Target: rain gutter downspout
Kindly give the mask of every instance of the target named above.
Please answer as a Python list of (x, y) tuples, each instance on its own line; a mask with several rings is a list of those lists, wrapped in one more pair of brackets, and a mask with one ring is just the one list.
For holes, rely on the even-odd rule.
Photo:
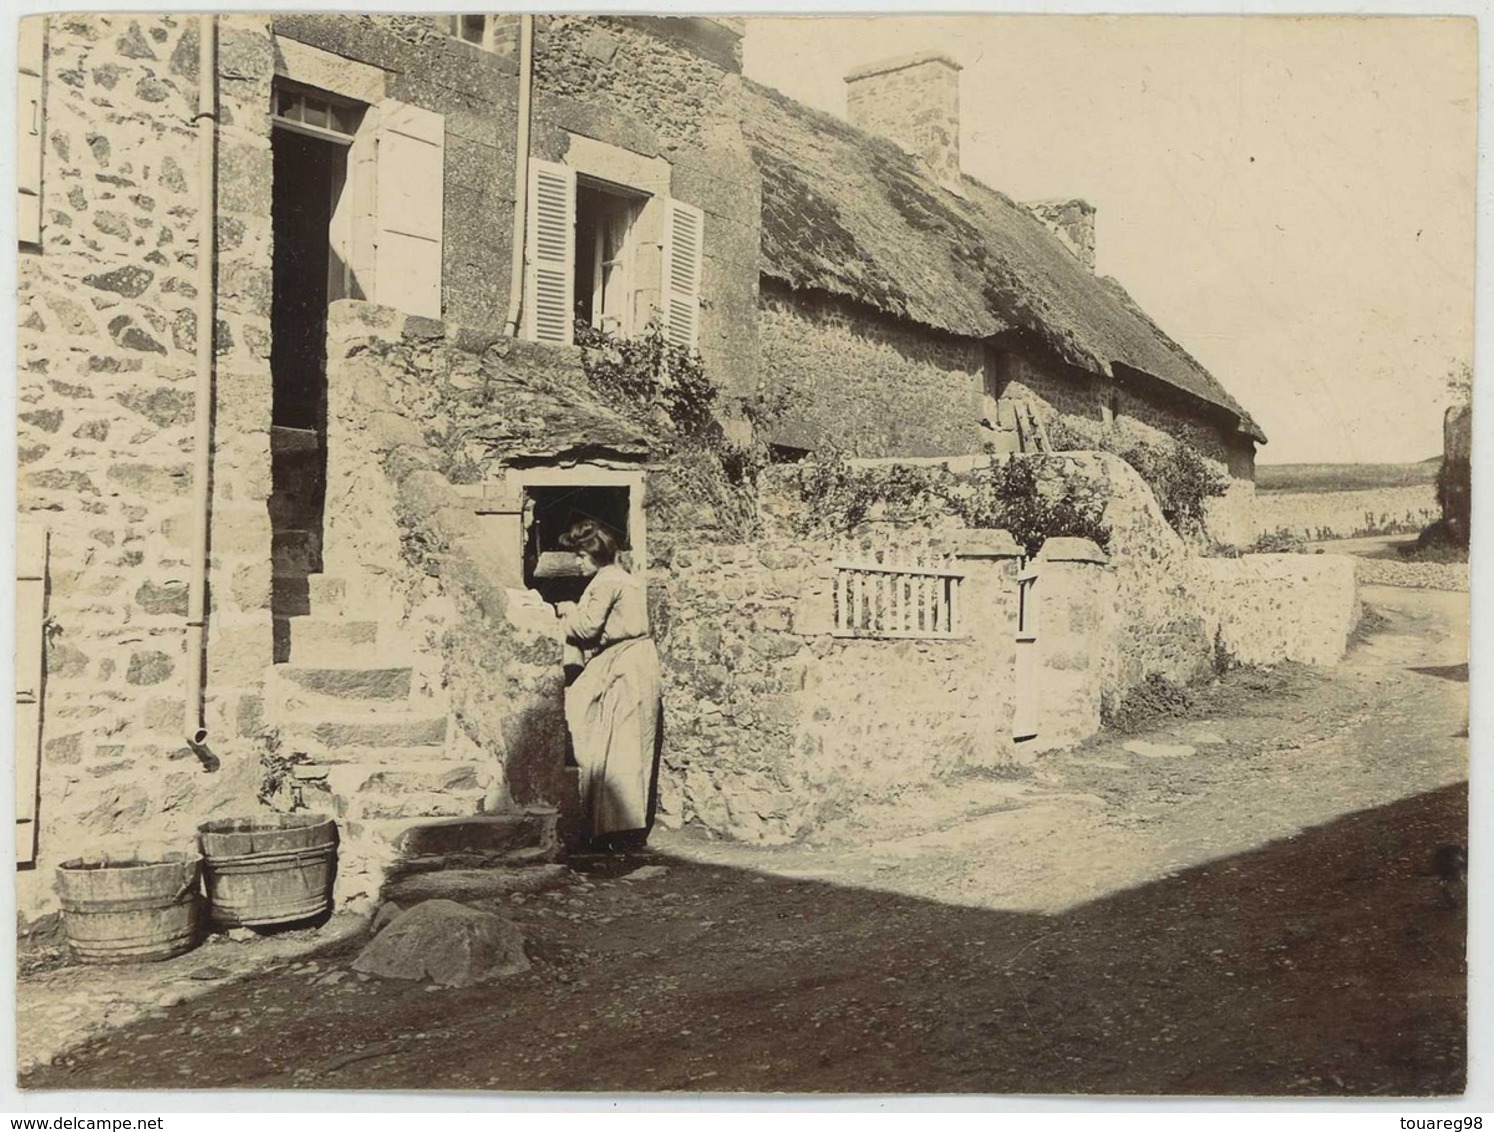
[(195, 443), (192, 482), (192, 535), (186, 632), (188, 679), (183, 731), (189, 745), (197, 749), (208, 737), (205, 725), (206, 605), (212, 441), (211, 433), (215, 342), (215, 199), (216, 177), (215, 143), (217, 90), (216, 16), (199, 15), (198, 106), (194, 121), (198, 141), (199, 241), (197, 256)]
[(517, 138), (515, 162), (514, 219), (509, 304), (504, 331), (510, 338), (518, 335), (522, 303), (527, 217), (528, 175), (529, 169), (533, 67), (533, 15), (524, 14), (520, 18), (519, 88)]

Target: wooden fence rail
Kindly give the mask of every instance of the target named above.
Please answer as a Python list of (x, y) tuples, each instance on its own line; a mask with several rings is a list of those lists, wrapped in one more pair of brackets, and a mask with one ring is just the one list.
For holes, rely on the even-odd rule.
[(843, 559), (835, 562), (835, 635), (880, 638), (950, 638), (962, 636), (958, 609), (960, 584), (964, 576), (950, 555), (919, 555), (888, 551), (878, 552), (871, 559)]

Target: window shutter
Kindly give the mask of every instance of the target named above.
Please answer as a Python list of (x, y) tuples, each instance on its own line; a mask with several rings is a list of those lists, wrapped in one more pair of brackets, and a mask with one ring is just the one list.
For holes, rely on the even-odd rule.
[(548, 162), (531, 161), (527, 218), (525, 301), (525, 337), (536, 341), (567, 344), (573, 342), (576, 193), (576, 174), (572, 168)]
[(373, 269), (375, 302), (412, 314), (440, 319), (441, 312), (443, 200), (444, 192), (444, 116), (394, 101), (379, 104), (375, 138), (377, 149)]
[(44, 18), (38, 16), (21, 19), (17, 45), (18, 75), (17, 129), (18, 154), (18, 240), (24, 243), (39, 243), (41, 238), (41, 173), (44, 139), (42, 96), (43, 42)]
[(664, 333), (669, 341), (684, 348), (694, 348), (698, 341), (704, 226), (704, 216), (699, 208), (670, 198), (666, 203), (667, 208), (663, 250), (662, 289)]
[(34, 862), (37, 848), (37, 803), (39, 782), (45, 610), (48, 534), (22, 521), (17, 530), (15, 719), (16, 753), (16, 844), (18, 864)]

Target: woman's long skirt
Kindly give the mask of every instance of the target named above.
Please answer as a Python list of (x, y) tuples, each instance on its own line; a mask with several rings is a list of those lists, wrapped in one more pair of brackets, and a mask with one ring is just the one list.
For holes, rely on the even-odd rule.
[(582, 812), (588, 836), (648, 828), (649, 806), (656, 761), (656, 742), (661, 706), (660, 673), (657, 651), (652, 639), (642, 638), (613, 645), (594, 657), (565, 693), (566, 716), (579, 769)]

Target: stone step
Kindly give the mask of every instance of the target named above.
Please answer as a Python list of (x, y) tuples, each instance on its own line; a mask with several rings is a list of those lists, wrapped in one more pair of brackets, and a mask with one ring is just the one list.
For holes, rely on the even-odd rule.
[(353, 666), (314, 667), (291, 663), (273, 667), (273, 674), (281, 681), (311, 695), (342, 700), (405, 701), (411, 693), (412, 668), (408, 666), (374, 668)]
[(381, 664), (378, 648), (379, 622), (370, 620), (356, 620), (315, 614), (309, 616), (275, 617), (273, 624), (275, 649), (274, 653), (277, 663), (292, 663), (306, 667), (332, 667), (361, 664)]
[(307, 575), (320, 572), (321, 568), (322, 540), (321, 531), (316, 529), (302, 529), (280, 528), (272, 530), (271, 558), (275, 575), (281, 577)]
[(356, 833), (390, 845), (400, 860), (391, 873), (401, 875), (450, 867), (469, 867), (462, 862), (484, 863), (505, 862), (533, 863), (558, 856), (559, 842), (556, 833), (556, 813), (551, 809), (535, 807), (532, 811), (474, 815), (432, 820), (373, 820), (356, 823)]
[(336, 615), (346, 608), (347, 580), (340, 576), (315, 573), (291, 575), (273, 578), (272, 611), (275, 617), (292, 617), (316, 614)]
[[(429, 745), (362, 745), (354, 744), (338, 747), (322, 747), (309, 733), (307, 721), (290, 721), (282, 733), (282, 748), (309, 755), (314, 759), (299, 776), (316, 778), (320, 772), (330, 773), (340, 768), (359, 767), (369, 771), (381, 768), (394, 770), (439, 761), (437, 750)], [(463, 765), (458, 762), (444, 765)]]
[(484, 785), (479, 765), (469, 762), (427, 759), (398, 762), (378, 762), (329, 766), (327, 779), (330, 789), (336, 794), (350, 797), (370, 793), (391, 794), (460, 791), (476, 791), (481, 795)]
[(444, 745), (448, 726), (448, 715), (405, 711), (375, 715), (368, 713), (341, 715), (306, 721), (297, 728), (298, 735), (315, 751), (355, 747), (388, 747), (439, 748)]
[(340, 816), (367, 822), (378, 822), (388, 820), (406, 820), (423, 821), (468, 818), (480, 815), (486, 792), (482, 787), (441, 791), (370, 792), (349, 796), (335, 795), (334, 808)]

